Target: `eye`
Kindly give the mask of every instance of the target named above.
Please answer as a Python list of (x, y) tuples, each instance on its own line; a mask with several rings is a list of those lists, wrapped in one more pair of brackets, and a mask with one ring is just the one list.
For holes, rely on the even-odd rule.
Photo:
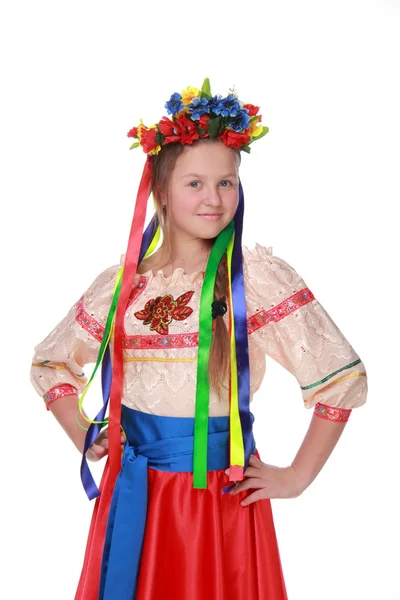
[[(227, 180), (224, 180), (220, 182), (222, 187), (228, 187), (232, 185), (232, 183), (231, 182)], [(225, 184), (227, 185), (224, 185)]]
[(198, 184), (201, 182), (197, 181), (194, 181), (190, 183), (190, 187), (194, 188), (194, 189), (198, 187)]

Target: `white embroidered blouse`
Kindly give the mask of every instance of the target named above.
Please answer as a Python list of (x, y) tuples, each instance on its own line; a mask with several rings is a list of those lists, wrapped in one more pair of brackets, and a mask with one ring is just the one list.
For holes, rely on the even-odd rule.
[[(352, 409), (365, 404), (367, 393), (366, 370), (358, 355), (296, 271), (286, 262), (272, 253), (272, 249), (257, 244), (252, 251), (243, 246), (243, 258), (249, 347), (251, 399), (261, 385), (266, 369), (266, 353), (296, 377), (301, 389), (305, 407), (310, 408), (320, 417), (337, 421), (347, 421)], [(196, 387), (199, 305), (204, 273), (185, 274), (182, 268), (178, 268), (167, 279), (160, 270), (156, 275), (150, 271), (136, 276), (125, 318), (124, 347), (124, 385), (122, 402), (129, 407), (152, 414), (194, 418)], [(102, 272), (60, 323), (35, 349), (31, 374), (32, 383), (49, 407), (58, 398), (83, 392), (86, 381), (83, 371), (85, 364), (96, 362), (120, 264)], [(210, 390), (209, 416), (229, 415), (227, 380), (219, 397)]]

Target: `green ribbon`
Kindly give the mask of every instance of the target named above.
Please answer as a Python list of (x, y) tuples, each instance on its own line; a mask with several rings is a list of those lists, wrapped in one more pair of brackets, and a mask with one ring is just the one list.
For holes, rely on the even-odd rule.
[(234, 221), (232, 220), (225, 229), (221, 231), (215, 241), (208, 260), (201, 294), (200, 305), (197, 377), (194, 435), (194, 488), (207, 488), (207, 455), (208, 433), (209, 399), (209, 392), (210, 388), (208, 372), (209, 357), (212, 340), (212, 303), (214, 299), (214, 289), (216, 276), (219, 264), (234, 233)]
[(116, 310), (120, 293), (122, 282), (123, 267), (121, 267), (117, 275), (114, 292), (106, 323), (105, 329), (99, 351), (95, 367), (89, 380), (82, 394), (79, 399), (78, 408), (84, 420), (89, 423), (105, 425), (108, 421), (108, 419), (101, 421), (97, 421), (89, 419), (83, 414), (83, 400), (92, 382), (103, 359), (107, 345), (111, 336), (114, 322), (114, 317)]

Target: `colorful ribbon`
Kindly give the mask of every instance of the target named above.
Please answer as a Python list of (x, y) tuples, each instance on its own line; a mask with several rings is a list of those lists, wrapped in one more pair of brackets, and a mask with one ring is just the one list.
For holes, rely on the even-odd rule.
[(193, 488), (207, 488), (207, 446), (209, 403), (209, 382), (208, 367), (209, 357), (212, 340), (212, 320), (211, 315), (214, 292), (215, 280), (219, 264), (234, 233), (234, 223), (232, 220), (225, 229), (220, 232), (215, 241), (208, 260), (201, 293), (200, 304), (197, 373), (195, 415), (194, 450), (194, 471)]

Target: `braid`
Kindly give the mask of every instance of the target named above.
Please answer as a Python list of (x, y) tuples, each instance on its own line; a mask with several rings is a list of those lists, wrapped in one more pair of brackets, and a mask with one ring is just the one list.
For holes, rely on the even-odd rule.
[[(221, 385), (226, 376), (230, 360), (230, 348), (228, 332), (225, 321), (220, 315), (214, 319), (215, 327), (213, 335), (213, 339), (210, 352), (209, 367), (209, 375), (211, 386), (218, 395), (220, 393)], [(218, 267), (214, 290), (214, 300), (227, 300), (228, 288), (228, 279), (226, 255), (224, 255)]]

